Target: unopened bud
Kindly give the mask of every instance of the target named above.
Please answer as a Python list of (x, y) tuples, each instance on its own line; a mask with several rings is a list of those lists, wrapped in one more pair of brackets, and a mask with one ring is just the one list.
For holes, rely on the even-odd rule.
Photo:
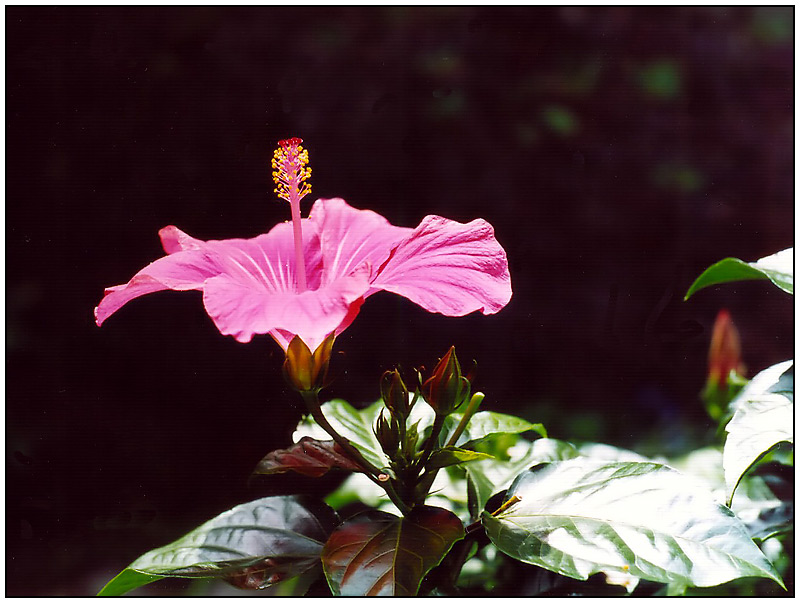
[(396, 422), (392, 417), (387, 419), (382, 411), (376, 422), (374, 429), (375, 436), (380, 444), (383, 451), (390, 459), (394, 459), (399, 446), (399, 433)]
[(448, 415), (460, 406), (470, 395), (471, 385), (469, 380), (462, 375), (460, 365), (452, 346), (435, 367), (432, 375), (422, 386), (422, 396), (438, 415)]
[(292, 387), (299, 391), (318, 391), (327, 385), (327, 374), (335, 335), (331, 333), (317, 348), (312, 354), (308, 347), (299, 336), (295, 336), (291, 341), (286, 351), (286, 358), (283, 366), (285, 378)]
[(380, 385), (381, 394), (385, 405), (393, 416), (403, 420), (407, 417), (410, 411), (409, 400), (409, 393), (407, 388), (403, 381), (399, 371), (396, 369), (392, 371), (386, 371), (381, 378)]
[(741, 359), (741, 348), (739, 334), (727, 310), (721, 309), (717, 315), (713, 329), (708, 360), (708, 382), (716, 384), (722, 392), (727, 389), (729, 377), (732, 371), (741, 374), (745, 371)]

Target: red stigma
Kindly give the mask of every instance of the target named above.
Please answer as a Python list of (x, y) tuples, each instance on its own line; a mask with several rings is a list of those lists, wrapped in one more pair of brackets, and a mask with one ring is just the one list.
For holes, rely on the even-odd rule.
[(299, 145), (304, 141), (300, 138), (296, 137), (292, 137), (292, 138), (284, 140), (279, 141), (278, 143), (280, 147), (285, 148)]

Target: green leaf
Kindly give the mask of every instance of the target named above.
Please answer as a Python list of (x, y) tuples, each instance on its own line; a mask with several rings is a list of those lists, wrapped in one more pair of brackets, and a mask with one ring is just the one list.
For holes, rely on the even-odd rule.
[(700, 484), (670, 468), (655, 463), (595, 461), (584, 457), (537, 466), (521, 474), (508, 490), (506, 502), (494, 516), (484, 511), (481, 519), (490, 539), (501, 551), (514, 558), (582, 581), (598, 572), (629, 574), (633, 577), (659, 582), (709, 586), (746, 576), (766, 577), (782, 584), (780, 577), (748, 535), (743, 525), (729, 509), (717, 503)]
[[(534, 424), (516, 416), (488, 411), (479, 411), (471, 418), (464, 431), (455, 444), (461, 447), (474, 447), (480, 440), (500, 434), (520, 434), (531, 430), (546, 438), (547, 433), (543, 425), (539, 423)], [(444, 444), (455, 430), (462, 417), (460, 413), (453, 413), (445, 419), (445, 424), (439, 441)]]
[(426, 470), (431, 470), (467, 462), (494, 458), (491, 455), (483, 453), (463, 449), (451, 446), (439, 449), (433, 452), (426, 465)]
[[(361, 410), (355, 408), (345, 401), (340, 399), (336, 399), (322, 404), (322, 412), (333, 428), (359, 450), (367, 461), (379, 468), (387, 466), (388, 461), (374, 433), (373, 428), (380, 412), (384, 407), (383, 402), (379, 401)], [(293, 438), (298, 443), (302, 437), (309, 437), (320, 440), (330, 439), (329, 435), (313, 421), (310, 415), (303, 418), (295, 431)]]
[(264, 498), (240, 505), (219, 515), (171, 544), (153, 550), (141, 556), (103, 588), (100, 595), (119, 595), (144, 584), (169, 576), (193, 578), (212, 577), (224, 577), (239, 587), (262, 588), (309, 570), (319, 563), (323, 545), (329, 534), (339, 521), (335, 512), (322, 503), (307, 501), (291, 495)]
[(727, 282), (743, 280), (768, 279), (785, 292), (793, 294), (793, 247), (760, 259), (755, 262), (747, 263), (735, 258), (726, 258), (714, 264), (708, 268), (696, 279), (687, 292), (684, 299), (688, 299), (696, 292), (706, 287)]
[(332, 469), (342, 469), (347, 471), (362, 472), (362, 468), (343, 454), (341, 449), (333, 440), (321, 441), (308, 437), (302, 437), (299, 442), (286, 449), (272, 451), (263, 459), (259, 462), (253, 474), (273, 475), (292, 471), (311, 477), (320, 477)]
[(782, 442), (793, 443), (794, 414), (793, 403), (793, 361), (787, 361), (773, 366), (759, 373), (740, 393), (730, 404), (734, 410), (732, 418), (725, 428), (727, 435), (723, 451), (723, 466), (727, 491), (727, 500), (730, 505), (738, 484), (747, 471), (763, 456)]
[(441, 562), (454, 543), (464, 537), (463, 524), (455, 515), (444, 509), (425, 506), (416, 508), (405, 518), (373, 510), (355, 516), (336, 529), (330, 537), (322, 553), (323, 567), (332, 591), (336, 596), (416, 596), (423, 577)]
[(533, 442), (521, 441), (509, 450), (510, 460), (491, 459), (472, 463), (464, 467), (467, 477), (468, 505), (471, 517), (477, 518), (483, 510), (488, 500), (495, 494), (508, 487), (520, 472), (532, 466), (540, 463), (573, 458), (578, 455), (578, 451), (572, 444), (555, 439), (543, 438)]
[(144, 574), (135, 570), (126, 568), (119, 574), (105, 585), (98, 593), (98, 596), (120, 596), (134, 589), (156, 581), (161, 580), (164, 576)]

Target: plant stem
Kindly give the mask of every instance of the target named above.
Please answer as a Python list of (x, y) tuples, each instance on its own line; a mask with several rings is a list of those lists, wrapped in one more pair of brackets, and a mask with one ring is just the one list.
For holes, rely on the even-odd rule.
[(377, 477), (383, 473), (381, 470), (370, 463), (353, 446), (350, 442), (339, 434), (329, 423), (322, 412), (318, 397), (318, 392), (311, 390), (300, 392), (312, 416), (318, 425), (327, 432), (342, 449), (355, 461), (363, 467), (368, 475)]
[(436, 414), (430, 435), (426, 442), (422, 453), (415, 465), (415, 469), (418, 471), (423, 467), (428, 460), (438, 440), (439, 435), (442, 429), (446, 415)]
[(455, 446), (458, 439), (461, 436), (467, 425), (479, 407), (485, 396), (482, 392), (476, 392), (471, 398), (458, 425), (446, 445), (447, 446)]
[(386, 492), (390, 499), (401, 512), (406, 517), (411, 511), (413, 507), (408, 505), (397, 492), (394, 487), (391, 478), (390, 480), (383, 482), (379, 480), (377, 482)]
[[(446, 446), (454, 446), (485, 397), (483, 393), (479, 392), (473, 395), (458, 425), (446, 444)], [(438, 440), (438, 436), (443, 426), (444, 416), (437, 415), (432, 430), (431, 437), (426, 443), (425, 451), (416, 466), (418, 471), (424, 466), (432, 452), (432, 442)], [(425, 492), (422, 498), (426, 497), (428, 492), (434, 481), (439, 469), (435, 469), (425, 473), (417, 484), (422, 485)]]
[(329, 434), (334, 440), (350, 457), (364, 468), (368, 478), (382, 488), (390, 499), (404, 516), (411, 512), (412, 507), (405, 503), (396, 491), (389, 476), (366, 460), (356, 448), (345, 438), (339, 434), (327, 420), (322, 412), (318, 397), (318, 391), (308, 390), (300, 392), (311, 415), (317, 424)]

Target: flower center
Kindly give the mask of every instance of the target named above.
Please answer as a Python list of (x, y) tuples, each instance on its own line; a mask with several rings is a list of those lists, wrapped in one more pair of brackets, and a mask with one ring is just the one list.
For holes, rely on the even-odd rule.
[(281, 198), (290, 203), (293, 229), (297, 278), (297, 290), (301, 293), (307, 290), (307, 282), (302, 237), (300, 203), (301, 199), (311, 192), (311, 186), (307, 181), (311, 174), (311, 168), (307, 167), (308, 161), (308, 153), (301, 145), (302, 139), (294, 137), (279, 142), (272, 159), (273, 179), (276, 185), (274, 192)]

